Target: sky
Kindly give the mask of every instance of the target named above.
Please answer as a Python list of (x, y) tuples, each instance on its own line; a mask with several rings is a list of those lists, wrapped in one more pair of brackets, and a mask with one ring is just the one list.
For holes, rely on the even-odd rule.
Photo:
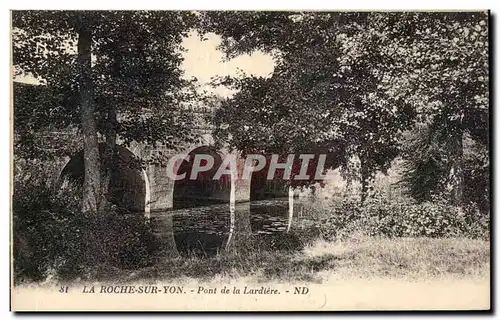
[(212, 33), (204, 35), (207, 40), (201, 41), (199, 36), (196, 32), (192, 32), (183, 42), (183, 46), (188, 50), (184, 55), (184, 61), (182, 67), (184, 69), (186, 78), (196, 77), (202, 87), (208, 91), (227, 97), (235, 92), (225, 87), (218, 87), (214, 89), (209, 88), (208, 84), (213, 76), (236, 76), (239, 69), (247, 74), (257, 76), (267, 77), (272, 74), (274, 67), (274, 61), (270, 55), (259, 51), (254, 52), (252, 55), (244, 54), (228, 61), (224, 61), (224, 54), (216, 48), (221, 42), (221, 38), (215, 34)]
[[(224, 97), (228, 97), (235, 93), (234, 91), (226, 87), (221, 86), (216, 88), (211, 88), (208, 84), (213, 77), (218, 76), (237, 76), (239, 70), (250, 75), (267, 77), (270, 76), (274, 68), (274, 62), (271, 56), (260, 51), (256, 51), (251, 55), (246, 54), (227, 61), (225, 61), (223, 52), (216, 48), (221, 42), (221, 38), (215, 34), (212, 33), (204, 35), (206, 40), (201, 40), (199, 36), (196, 32), (192, 32), (184, 40), (182, 45), (187, 51), (183, 53), (184, 59), (182, 66), (185, 78), (190, 79), (195, 76), (198, 81), (201, 89)], [(38, 83), (38, 81), (30, 75), (16, 77), (15, 81), (30, 83)]]

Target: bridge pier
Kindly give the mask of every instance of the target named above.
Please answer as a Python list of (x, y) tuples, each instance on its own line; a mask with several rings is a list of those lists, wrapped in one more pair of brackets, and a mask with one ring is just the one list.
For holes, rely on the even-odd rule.
[(148, 176), (150, 187), (150, 200), (149, 207), (151, 212), (155, 212), (170, 209), (173, 207), (173, 198), (174, 180), (168, 177), (166, 168), (158, 165), (149, 165), (146, 172)]
[(237, 176), (234, 187), (235, 187), (235, 202), (246, 202), (251, 200), (251, 174), (249, 179), (243, 179), (243, 175), (245, 159), (243, 159), (239, 153), (234, 153), (237, 160)]

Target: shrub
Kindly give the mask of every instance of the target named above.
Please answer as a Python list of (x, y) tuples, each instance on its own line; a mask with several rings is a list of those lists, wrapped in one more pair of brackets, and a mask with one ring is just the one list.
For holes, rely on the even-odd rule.
[(438, 201), (418, 203), (411, 199), (401, 197), (394, 199), (380, 196), (367, 199), (363, 205), (354, 200), (348, 199), (332, 204), (328, 217), (321, 220), (323, 228), (322, 237), (328, 240), (344, 238), (358, 231), (371, 236), (396, 237), (454, 237), (459, 236), (473, 238), (489, 238), (489, 215), (483, 213), (473, 204), (461, 208), (452, 206), (443, 201)]
[(93, 214), (83, 214), (80, 210), (79, 191), (69, 190), (58, 194), (44, 184), (40, 185), (38, 179), (28, 179), (15, 182), (13, 200), (13, 249), (14, 277), (15, 283), (32, 280), (36, 281), (44, 279), (51, 274), (63, 279), (89, 276), (96, 273), (96, 266), (124, 268), (134, 268), (149, 265), (157, 243), (147, 222), (143, 215), (121, 213), (115, 210), (97, 215)]
[(318, 210), (317, 219), (313, 225), (319, 232), (319, 236), (324, 239), (329, 241), (344, 237), (352, 233), (360, 228), (358, 225), (360, 223), (361, 215), (361, 208), (357, 200), (347, 197), (332, 202), (332, 207)]

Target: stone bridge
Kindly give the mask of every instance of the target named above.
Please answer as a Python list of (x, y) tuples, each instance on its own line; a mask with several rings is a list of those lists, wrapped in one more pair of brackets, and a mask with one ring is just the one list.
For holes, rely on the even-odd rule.
[[(250, 227), (249, 204), (247, 210), (234, 210), (236, 203), (244, 203), (256, 198), (286, 196), (290, 194), (279, 185), (259, 180), (252, 175), (246, 179), (241, 178), (245, 162), (238, 151), (231, 151), (226, 148), (216, 149), (211, 126), (206, 123), (206, 113), (213, 111), (204, 109), (195, 113), (197, 127), (192, 130), (198, 138), (196, 142), (178, 146), (177, 150), (134, 142), (126, 146), (118, 138), (110, 186), (112, 203), (131, 212), (142, 213), (156, 223), (154, 228), (164, 241), (164, 250), (175, 249), (175, 243), (173, 239), (172, 216), (168, 213), (170, 209), (189, 207), (210, 203), (227, 203), (230, 207), (231, 222), (230, 235), (227, 242), (242, 230), (248, 231)], [(70, 129), (63, 131), (51, 129), (49, 123), (49, 128), (37, 134), (35, 145), (39, 145), (39, 150), (50, 150), (51, 155), (62, 155), (43, 162), (40, 166), (50, 173), (51, 179), (47, 184), (53, 186), (56, 192), (69, 187), (72, 183), (83, 184), (84, 160), (81, 135)], [(175, 154), (190, 155), (189, 161), (181, 161), (174, 170), (175, 173), (186, 173), (188, 178), (193, 162), (194, 156), (198, 154), (210, 154), (215, 159), (213, 169), (199, 174), (196, 180), (174, 180), (168, 175), (166, 163)], [(216, 180), (211, 179), (227, 155), (235, 157), (237, 166), (237, 175), (225, 174)], [(152, 162), (141, 162), (139, 167), (139, 160), (160, 160)], [(34, 171), (30, 167), (26, 172)], [(16, 98), (13, 106), (16, 108)], [(101, 141), (101, 148), (105, 145)]]
[[(152, 223), (153, 228), (161, 243), (166, 255), (178, 254), (174, 238), (172, 214), (170, 210), (219, 203), (227, 203), (230, 217), (229, 237), (225, 241), (225, 248), (241, 239), (245, 235), (251, 234), (249, 201), (266, 193), (267, 197), (279, 197), (288, 195), (288, 191), (263, 183), (252, 176), (246, 180), (242, 178), (244, 161), (239, 152), (226, 149), (216, 149), (214, 140), (207, 125), (196, 129), (199, 133), (199, 138), (196, 143), (186, 144), (177, 150), (159, 147), (154, 148), (145, 144), (133, 143), (126, 147), (118, 141), (111, 180), (111, 202), (129, 212), (145, 215)], [(48, 184), (54, 187), (55, 192), (61, 192), (75, 182), (77, 186), (83, 183), (84, 167), (81, 137), (75, 133), (67, 132), (50, 132), (39, 135), (38, 139), (46, 143), (55, 138), (59, 142), (46, 145), (63, 145), (73, 147), (73, 151), (62, 157), (57, 157), (46, 162), (42, 166), (51, 173), (51, 180)], [(176, 181), (168, 175), (166, 163), (175, 154), (190, 155), (189, 161), (178, 161), (173, 173), (186, 173), (186, 178), (189, 178), (194, 156), (198, 154), (208, 154), (214, 157), (214, 169), (199, 173), (196, 180), (185, 179)], [(217, 180), (212, 179), (217, 170), (228, 155), (236, 159), (237, 175), (224, 174)], [(163, 162), (144, 162), (138, 167), (138, 160), (156, 159), (159, 155)]]
[[(252, 234), (250, 219), (250, 205), (248, 201), (263, 195), (265, 190), (267, 197), (277, 197), (289, 195), (288, 190), (280, 189), (280, 185), (264, 184), (259, 179), (256, 183), (253, 179), (254, 175), (247, 179), (243, 179), (244, 160), (239, 153), (225, 149), (218, 150), (214, 148), (214, 143), (210, 133), (203, 133), (197, 144), (189, 144), (176, 151), (168, 149), (155, 148), (142, 144), (135, 143), (126, 148), (118, 143), (111, 182), (112, 198), (116, 204), (132, 212), (142, 213), (151, 220), (154, 231), (162, 245), (161, 247), (165, 256), (178, 255), (178, 249), (174, 238), (173, 217), (169, 210), (218, 203), (225, 203), (229, 205), (228, 210), (230, 226), (223, 247), (228, 249), (230, 243), (234, 247), (247, 242), (248, 236)], [(78, 181), (83, 182), (83, 152), (79, 151), (73, 155), (58, 160), (54, 169), (54, 186), (59, 190), (63, 189), (72, 181)], [(173, 180), (167, 173), (165, 162), (157, 163), (147, 163), (144, 167), (133, 166), (136, 159), (146, 159), (160, 155), (166, 160), (175, 154), (190, 155), (189, 161), (180, 161), (173, 171), (178, 174), (186, 173), (186, 179), (180, 180)], [(196, 180), (189, 180), (190, 173), (194, 158), (198, 154), (208, 154), (214, 157), (214, 169), (199, 173)], [(237, 175), (224, 174), (217, 180), (212, 179), (223, 160), (228, 154), (236, 159), (237, 169)], [(289, 223), (290, 228), (293, 211), (293, 207), (290, 212)], [(294, 206), (292, 201), (289, 206)]]
[[(252, 175), (247, 179), (242, 178), (244, 160), (238, 151), (231, 151), (226, 148), (216, 149), (211, 132), (211, 127), (205, 123), (201, 123), (195, 130), (198, 137), (196, 143), (185, 144), (176, 150), (160, 147), (154, 147), (134, 142), (125, 147), (118, 139), (111, 182), (112, 198), (116, 204), (132, 212), (143, 212), (149, 217), (156, 212), (161, 212), (174, 208), (190, 207), (211, 203), (245, 202), (257, 198), (286, 196), (289, 194), (280, 185), (262, 182)], [(84, 170), (83, 159), (83, 151), (76, 149), (70, 155), (53, 159), (48, 167), (52, 168), (52, 185), (57, 189), (65, 188), (70, 182), (82, 183)], [(214, 159), (214, 165), (212, 170), (199, 173), (196, 180), (188, 180), (194, 158), (198, 154), (210, 154)], [(39, 136), (40, 140), (46, 142), (55, 137), (63, 141), (57, 144), (67, 144), (75, 146), (82, 146), (80, 137), (74, 133), (68, 132), (53, 132)], [(217, 180), (212, 179), (217, 170), (228, 155), (236, 159), (237, 169), (237, 175), (224, 174)], [(186, 179), (180, 180), (174, 180), (167, 173), (167, 162), (175, 154), (189, 155), (189, 161), (178, 161), (174, 169), (174, 174), (186, 173)], [(153, 159), (161, 161), (145, 161)], [(137, 165), (142, 160), (142, 166)]]

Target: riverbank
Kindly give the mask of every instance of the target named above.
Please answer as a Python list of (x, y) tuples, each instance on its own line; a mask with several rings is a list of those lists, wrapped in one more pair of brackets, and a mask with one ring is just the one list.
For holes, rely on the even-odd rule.
[[(358, 236), (350, 238), (342, 242), (329, 242), (318, 240), (299, 252), (292, 253), (257, 251), (243, 255), (235, 253), (220, 254), (210, 258), (186, 257), (165, 260), (152, 267), (134, 271), (116, 270), (100, 274), (98, 280), (80, 280), (69, 285), (71, 296), (64, 296), (57, 292), (61, 284), (53, 280), (36, 286), (36, 292), (28, 283), (14, 288), (15, 297), (24, 299), (13, 300), (13, 304), (20, 310), (35, 303), (40, 310), (49, 309), (56, 302), (59, 309), (68, 309), (167, 310), (256, 310), (370, 310), (374, 309), (395, 310), (425, 310), (488, 309), (490, 305), (490, 252), (488, 241), (459, 238), (436, 239), (428, 238), (411, 238), (389, 239)], [(136, 285), (135, 290), (125, 293), (106, 293), (105, 300), (100, 291), (101, 287), (110, 288), (127, 284)], [(153, 296), (139, 289), (148, 285), (156, 285), (161, 293)], [(95, 287), (95, 292), (89, 292), (90, 287)]]
[(341, 242), (332, 242), (317, 240), (298, 252), (270, 251), (254, 249), (244, 253), (223, 253), (210, 257), (189, 256), (161, 260), (154, 266), (134, 271), (118, 270), (101, 271), (97, 276), (100, 280), (112, 280), (129, 282), (144, 281), (195, 279), (208, 281), (218, 278), (232, 279), (249, 278), (256, 282), (291, 282), (302, 281), (320, 283), (330, 280), (383, 278), (387, 279), (396, 278), (410, 281), (445, 278), (458, 279), (488, 279), (490, 271), (490, 241), (461, 238), (396, 238), (392, 239), (360, 236), (353, 236)]

